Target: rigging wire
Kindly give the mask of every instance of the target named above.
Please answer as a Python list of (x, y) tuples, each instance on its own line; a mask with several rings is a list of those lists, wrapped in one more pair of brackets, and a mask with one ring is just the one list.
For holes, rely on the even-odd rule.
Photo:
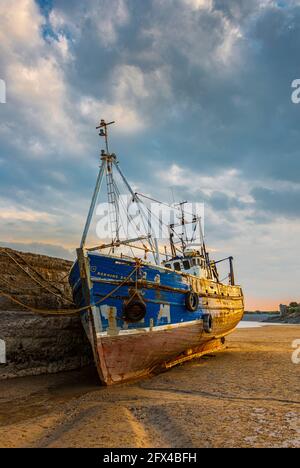
[(228, 278), (229, 280), (230, 276), (230, 273), (228, 274), (218, 282), (223, 283), (223, 281), (224, 281)]
[[(120, 197), (120, 193), (118, 188), (115, 182), (114, 180), (115, 188), (119, 195), (119, 200), (124, 209), (124, 211), (128, 220), (129, 224), (131, 222), (130, 218), (128, 214), (128, 211), (125, 206), (124, 208), (124, 203), (122, 199), (122, 197)], [(124, 232), (124, 235), (126, 235), (126, 231), (122, 222), (122, 217), (119, 217), (119, 220), (121, 220), (122, 227)], [(129, 248), (132, 254), (132, 256), (134, 256), (134, 252), (131, 245), (129, 243)]]
[[(141, 203), (143, 203), (146, 208), (148, 212), (152, 217), (156, 218), (161, 227), (163, 233), (163, 228), (169, 228), (169, 225), (163, 222), (161, 218), (159, 217), (148, 208), (146, 204), (141, 201)], [(136, 196), (140, 195), (145, 198), (155, 202), (173, 209), (180, 209), (175, 207), (164, 202), (159, 201), (151, 197), (146, 196), (137, 192), (136, 191)], [(183, 232), (180, 237), (180, 234), (173, 228), (175, 227), (171, 227), (172, 231), (177, 238), (178, 238), (178, 242), (176, 243), (182, 243), (182, 238)], [(191, 242), (193, 242), (196, 238), (195, 233), (196, 235), (197, 224), (195, 224), (190, 241)], [(193, 216), (193, 221), (190, 222), (192, 223), (196, 223), (195, 216), (195, 214), (190, 213), (186, 211), (184, 211), (185, 214), (189, 214)], [(183, 253), (183, 250), (176, 247), (177, 252)], [(187, 236), (186, 234), (186, 238), (189, 243), (189, 240)]]
[[(133, 198), (133, 201), (136, 201), (138, 205), (141, 215), (141, 219), (146, 233), (147, 232), (148, 232), (145, 225), (145, 219), (143, 218), (146, 218), (145, 214), (142, 209), (143, 204), (133, 191), (127, 180), (123, 174), (117, 163), (115, 163), (115, 166), (123, 181)], [(149, 245), (152, 250), (157, 251), (156, 246), (152, 244), (152, 233), (149, 232), (149, 235), (151, 235), (148, 240)], [(158, 263), (158, 259), (155, 259), (156, 263)], [(148, 227), (150, 227), (149, 224), (148, 222)]]
[[(154, 198), (147, 196), (144, 194), (137, 192), (135, 192), (136, 195), (140, 197), (142, 197), (159, 204), (166, 206), (170, 208), (175, 209), (179, 211), (181, 210), (180, 208), (175, 205), (177, 205), (176, 203), (172, 204), (169, 204), (165, 202), (163, 202)], [(187, 215), (195, 216), (194, 215), (196, 214), (192, 213), (188, 212), (189, 211), (184, 210)]]

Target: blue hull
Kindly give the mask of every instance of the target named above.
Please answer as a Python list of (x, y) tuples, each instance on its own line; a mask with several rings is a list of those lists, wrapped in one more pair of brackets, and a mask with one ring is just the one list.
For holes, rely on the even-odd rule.
[[(139, 288), (141, 296), (146, 305), (146, 314), (142, 322), (128, 323), (126, 328), (141, 328), (186, 322), (202, 319), (203, 315), (203, 310), (201, 306), (194, 312), (187, 311), (185, 304), (185, 296), (190, 287), (182, 275), (157, 266), (143, 264), (137, 274), (137, 280), (145, 282), (145, 287)], [(114, 290), (118, 284), (128, 277), (135, 267), (135, 261), (94, 254), (89, 254), (91, 278), (93, 285), (90, 292), (92, 304), (102, 305), (100, 301)], [(123, 314), (123, 302), (131, 296), (129, 292), (135, 285), (136, 275), (134, 274), (127, 284), (121, 287), (105, 301), (106, 305), (116, 308), (116, 316), (117, 324), (121, 329), (124, 325)], [(85, 303), (82, 294), (78, 263), (75, 263), (70, 275), (70, 283), (73, 289), (73, 293), (76, 304), (82, 307)], [(102, 330), (105, 331), (108, 327), (108, 319), (101, 314)]]
[[(224, 336), (233, 331), (243, 314), (243, 298), (240, 286), (230, 286), (176, 272), (166, 268), (144, 263), (137, 265), (135, 260), (120, 258), (92, 253), (88, 253), (87, 261), (82, 261), (80, 254), (70, 273), (69, 279), (73, 292), (74, 300), (79, 308), (91, 305), (81, 313), (82, 322), (93, 348), (95, 361), (101, 381), (108, 385), (142, 377), (161, 367), (168, 367), (219, 348), (224, 341)], [(124, 309), (132, 296), (133, 291), (138, 292), (138, 298), (142, 301), (145, 312), (142, 319), (132, 322), (124, 318)], [(200, 300), (196, 310), (190, 311), (186, 304), (186, 296), (192, 288), (197, 294)], [(205, 319), (209, 314), (212, 320), (210, 330), (205, 329)]]

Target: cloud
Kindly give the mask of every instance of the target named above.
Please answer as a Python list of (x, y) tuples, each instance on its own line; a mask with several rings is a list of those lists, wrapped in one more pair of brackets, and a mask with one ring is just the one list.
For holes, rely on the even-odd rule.
[(92, 2), (89, 17), (99, 36), (102, 43), (106, 46), (111, 46), (116, 43), (118, 36), (117, 32), (118, 28), (123, 26), (129, 21), (129, 16), (127, 6), (125, 0), (103, 0), (105, 1)]
[[(12, 50), (15, 54), (26, 56), (37, 47), (40, 45), (40, 30), (43, 20), (39, 13), (36, 3), (30, 0), (2, 0), (0, 7), (1, 21), (0, 39), (1, 51), (8, 51)], [(30, 41), (28, 41), (29, 35), (30, 37)]]
[(292, 186), (287, 190), (273, 189), (273, 190), (266, 188), (255, 188), (252, 190), (252, 194), (255, 200), (258, 209), (268, 212), (278, 217), (279, 216), (287, 218), (294, 218), (299, 221), (300, 215), (300, 187), (294, 190)]
[(203, 9), (211, 10), (213, 5), (213, 1), (211, 0), (182, 0), (184, 4), (188, 6), (194, 10)]
[(0, 219), (3, 223), (6, 220), (12, 221), (15, 220), (21, 220), (27, 222), (37, 222), (42, 221), (51, 222), (52, 219), (49, 213), (43, 212), (38, 212), (24, 208), (25, 209), (21, 209), (14, 207), (0, 207)]

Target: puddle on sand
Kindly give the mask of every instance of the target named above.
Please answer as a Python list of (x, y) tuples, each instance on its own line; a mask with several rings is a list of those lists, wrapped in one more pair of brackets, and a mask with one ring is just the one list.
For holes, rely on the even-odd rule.
[[(89, 392), (101, 389), (95, 367), (91, 366), (78, 371), (72, 371), (60, 373), (37, 376), (21, 377), (15, 380), (16, 388), (17, 386), (21, 392), (24, 387), (24, 394), (21, 398), (20, 393), (8, 395), (4, 402), (0, 402), (0, 427), (9, 424), (17, 423), (32, 418), (48, 414), (64, 404)], [(2, 381), (0, 387), (0, 394), (6, 391), (6, 385), (12, 383), (14, 379), (9, 382)], [(41, 382), (37, 391), (28, 391), (28, 386), (33, 389), (36, 388), (36, 382)]]
[(237, 328), (256, 328), (269, 325), (268, 323), (265, 323), (257, 321), (241, 321), (237, 326)]
[(268, 326), (295, 326), (295, 324), (280, 323), (274, 322), (266, 322), (252, 321), (247, 320), (247, 321), (240, 321), (236, 328), (256, 328)]

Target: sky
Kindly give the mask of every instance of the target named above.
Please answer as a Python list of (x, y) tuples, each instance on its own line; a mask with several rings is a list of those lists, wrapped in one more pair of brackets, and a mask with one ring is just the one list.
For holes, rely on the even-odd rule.
[(79, 242), (98, 169), (100, 142), (95, 127), (100, 118), (117, 121), (111, 132), (111, 145), (121, 161), (123, 170), (135, 189), (170, 202), (170, 186), (178, 199), (205, 203), (205, 240), (217, 259), (231, 254), (235, 257), (236, 278), (244, 289), (247, 309), (276, 310), (278, 304), (300, 299), (299, 249), (300, 245), (300, 106), (291, 101), (291, 81), (300, 78), (300, 0), (280, 1), (264, 0), (98, 0), (0, 0), (0, 78), (6, 83), (6, 103), (0, 103), (0, 245), (71, 258)]

